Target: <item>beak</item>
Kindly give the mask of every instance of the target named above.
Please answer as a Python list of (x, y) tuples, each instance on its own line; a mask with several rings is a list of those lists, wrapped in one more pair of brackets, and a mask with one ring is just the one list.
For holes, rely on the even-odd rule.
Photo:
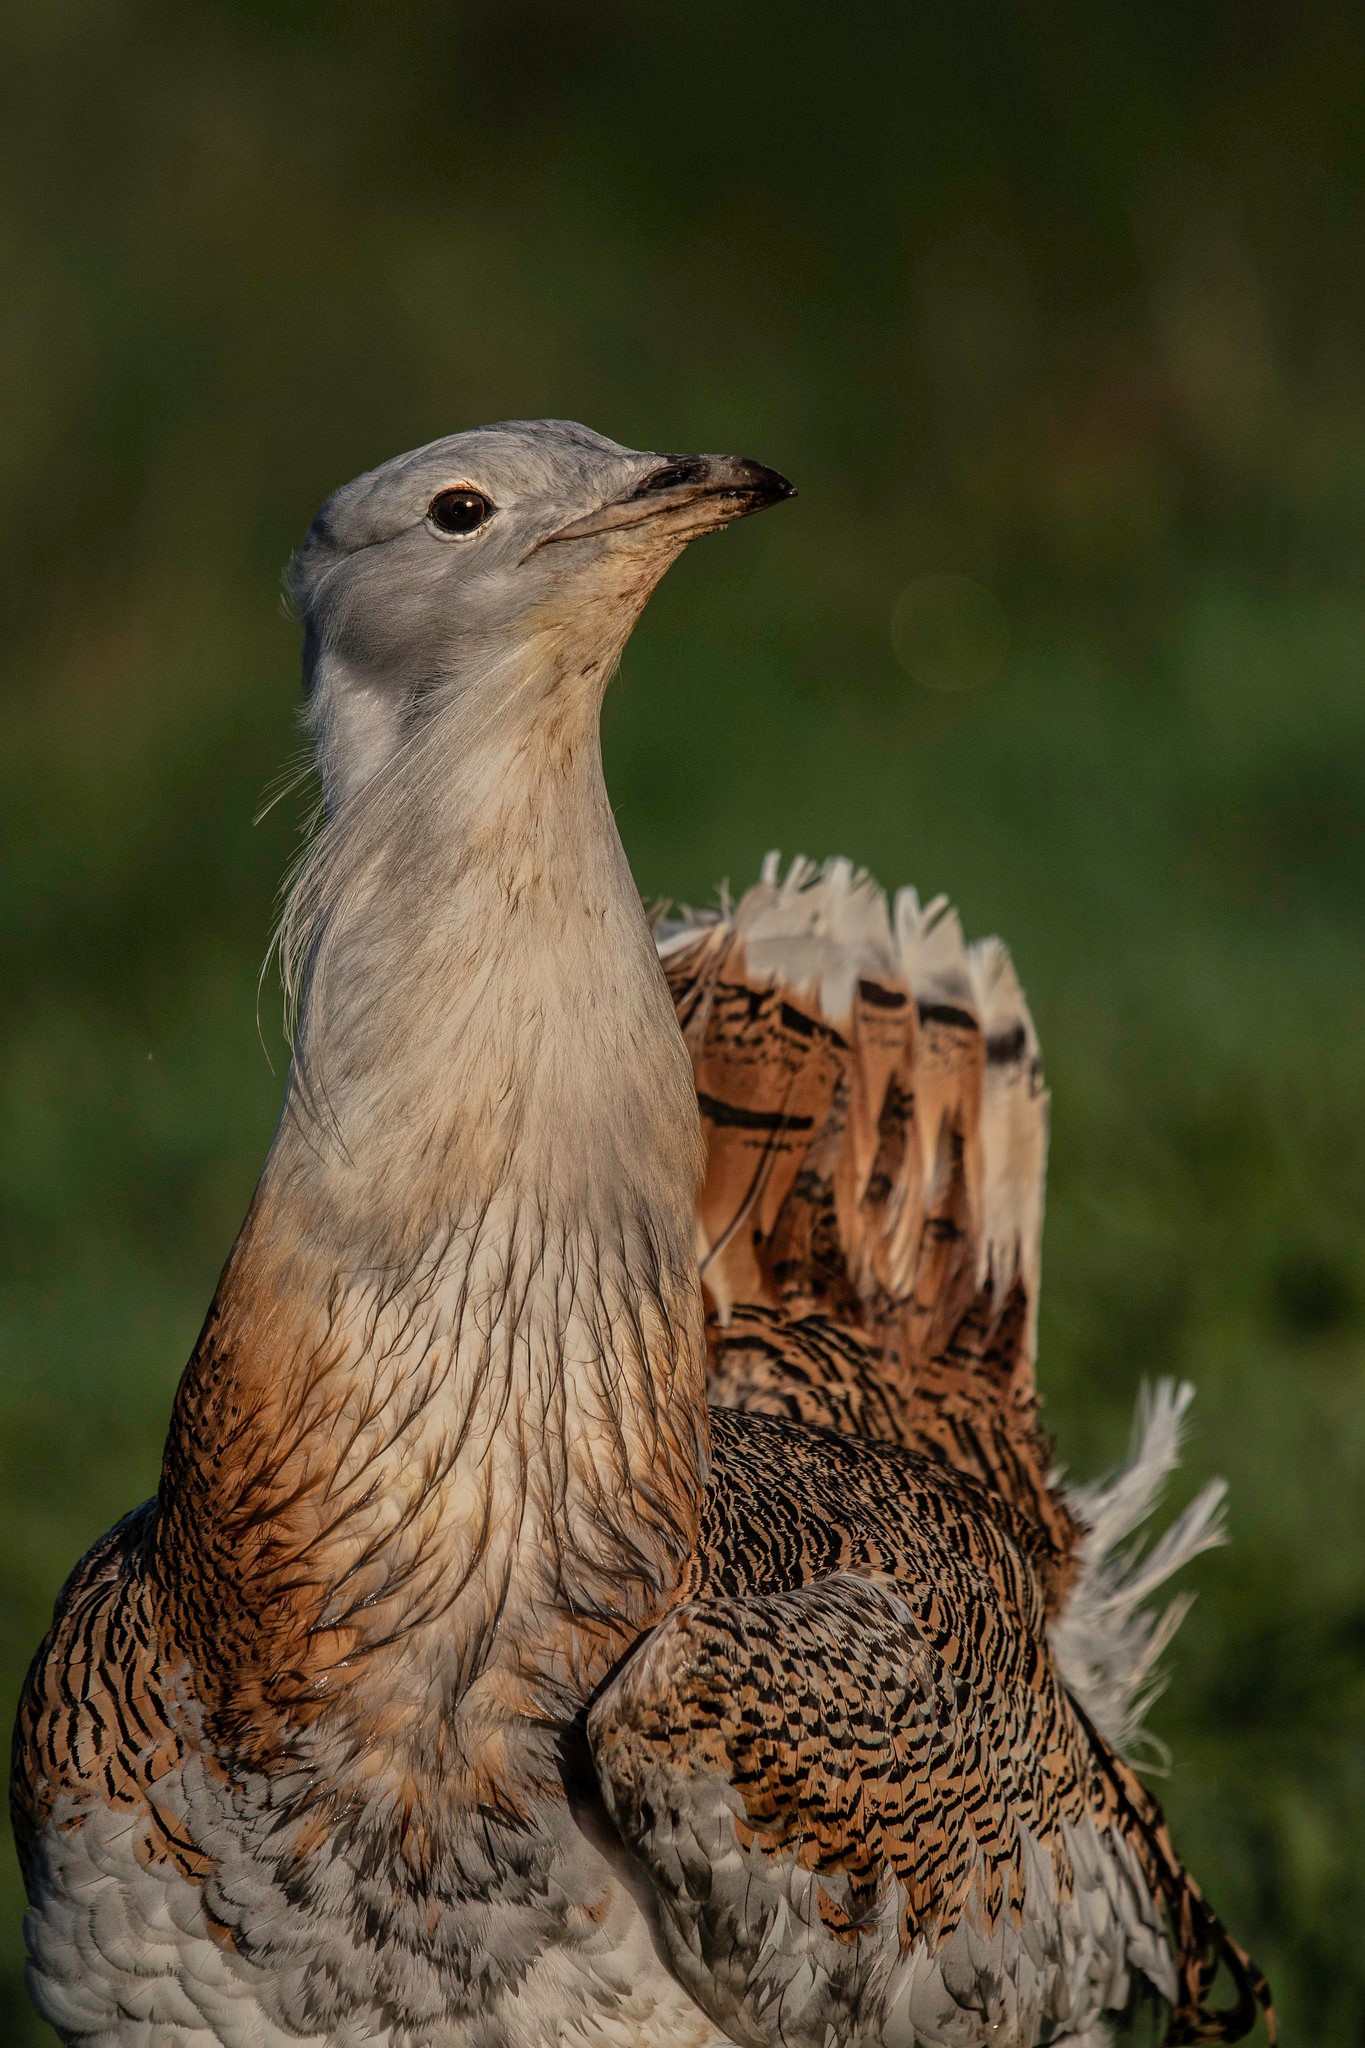
[(539, 547), (604, 534), (652, 522), (689, 540), (796, 494), (794, 486), (778, 472), (752, 460), (722, 455), (661, 458), (659, 466), (637, 483), (628, 495), (576, 520), (538, 542)]

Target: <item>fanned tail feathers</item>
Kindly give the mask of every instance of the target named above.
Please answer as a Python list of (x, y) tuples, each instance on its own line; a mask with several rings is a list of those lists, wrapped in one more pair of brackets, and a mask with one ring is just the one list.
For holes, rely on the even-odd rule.
[[(739, 1229), (777, 1215), (799, 1171), (831, 1167), (844, 1273), (860, 1298), (905, 1297), (913, 1285), (926, 1220), (957, 1177), (975, 1252), (971, 1279), (1002, 1295), (1017, 1276), (1036, 1299), (1047, 1113), (1036, 1035), (1007, 953), (997, 939), (965, 946), (958, 917), (942, 896), (923, 906), (913, 888), (899, 891), (892, 911), (875, 881), (843, 859), (819, 868), (798, 858), (783, 877), (770, 855), (760, 880), (729, 915), (696, 917), (662, 931), (659, 943), (701, 1079), (739, 1084), (740, 1095), (709, 1098), (713, 1163), (703, 1215), (708, 1284), (721, 1312), (753, 1284)], [(732, 1214), (736, 1158), (754, 1168)], [(827, 1266), (804, 1277), (816, 1297), (835, 1277)], [(780, 1284), (800, 1292), (803, 1275), (789, 1270)], [(770, 1276), (780, 1260), (771, 1244), (765, 1257)]]
[(891, 905), (872, 879), (846, 861), (793, 863), (783, 876), (774, 857), (734, 909), (662, 929), (658, 943), (694, 1066), (709, 1151), (700, 1215), (701, 1267), (711, 1313), (713, 1400), (897, 1441), (934, 1454), (994, 1486), (1019, 1512), (1046, 1550), (1045, 1574), (1058, 1600), (1070, 1579), (1076, 1528), (1066, 1500), (1050, 1485), (1051, 1453), (1038, 1427), (1033, 1365), (1048, 1110), (1035, 1031), (1007, 953), (996, 939), (966, 946), (957, 917), (942, 897), (925, 904), (908, 888)]

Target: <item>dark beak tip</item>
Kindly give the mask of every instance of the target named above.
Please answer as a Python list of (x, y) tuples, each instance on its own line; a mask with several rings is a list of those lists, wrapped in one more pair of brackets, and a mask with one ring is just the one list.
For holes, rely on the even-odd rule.
[(787, 477), (769, 466), (746, 459), (744, 466), (751, 480), (748, 487), (762, 505), (772, 504), (797, 496), (797, 488)]

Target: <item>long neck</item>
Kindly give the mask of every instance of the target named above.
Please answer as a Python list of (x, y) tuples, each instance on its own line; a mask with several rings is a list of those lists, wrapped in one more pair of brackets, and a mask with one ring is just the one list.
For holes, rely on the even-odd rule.
[(433, 726), (402, 768), (330, 827), (311, 872), (310, 970), (285, 1109), (261, 1183), (178, 1398), (162, 1486), (161, 1550), (191, 1664), (222, 1676), (224, 1710), (243, 1725), (301, 1726), (331, 1711), (352, 1727), (356, 1752), (385, 1739), (386, 1715), (439, 1748), (455, 1724), (464, 1767), (493, 1777), (508, 1717), (563, 1719), (672, 1594), (694, 1540), (705, 1446), (704, 1369), (694, 1239), (700, 1140), (691, 1073), (602, 784), (594, 691), (553, 677), (528, 709), (515, 700), (473, 734)]

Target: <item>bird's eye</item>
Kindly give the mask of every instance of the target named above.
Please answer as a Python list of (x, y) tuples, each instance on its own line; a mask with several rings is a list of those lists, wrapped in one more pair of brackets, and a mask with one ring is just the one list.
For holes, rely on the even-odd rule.
[(427, 518), (438, 531), (449, 536), (467, 537), (481, 529), (492, 515), (494, 507), (483, 493), (468, 485), (441, 490), (436, 494), (428, 508)]

